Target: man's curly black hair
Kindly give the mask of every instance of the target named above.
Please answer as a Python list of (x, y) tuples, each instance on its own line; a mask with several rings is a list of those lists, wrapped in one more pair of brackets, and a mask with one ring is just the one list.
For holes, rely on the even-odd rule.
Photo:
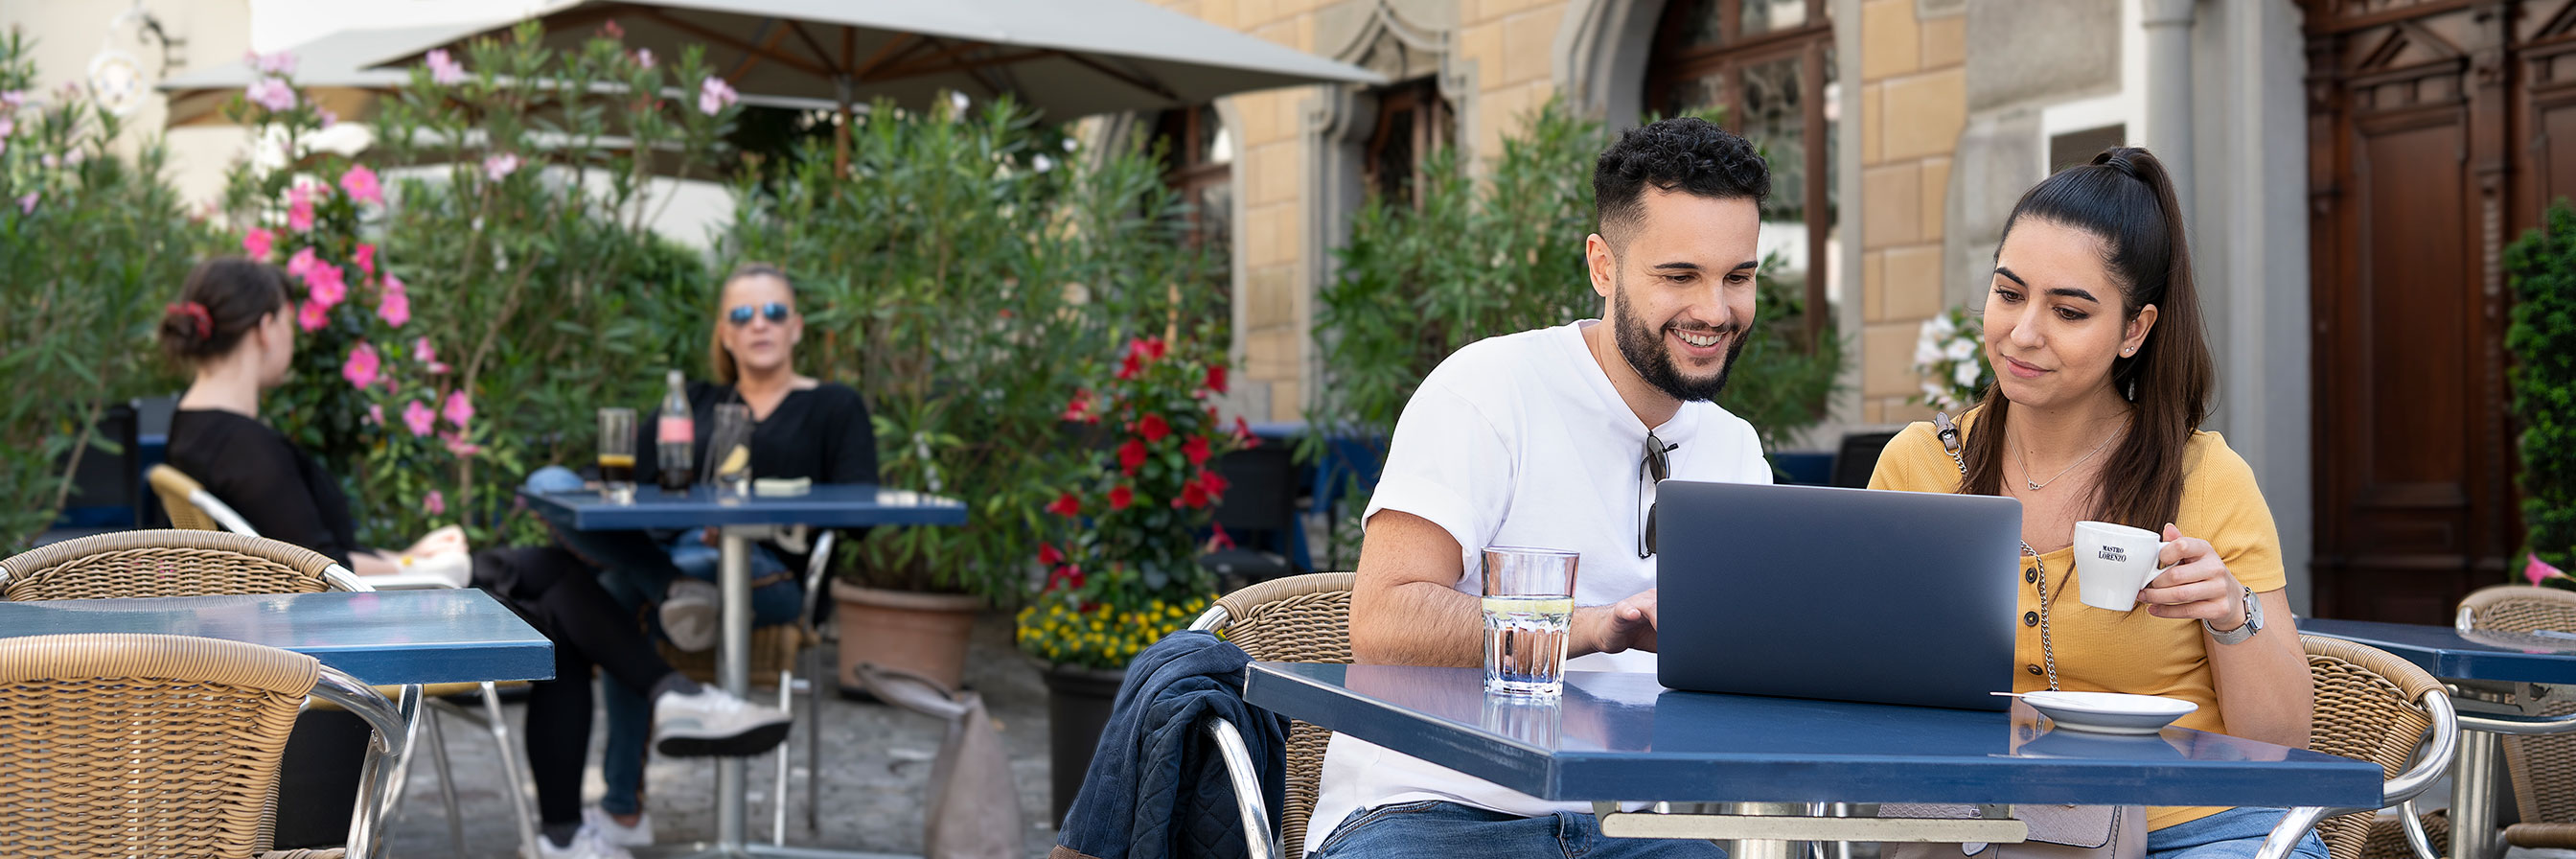
[(1771, 182), (1766, 162), (1750, 142), (1701, 118), (1675, 116), (1623, 132), (1620, 139), (1598, 157), (1593, 183), (1596, 203), (1596, 230), (1615, 247), (1624, 247), (1635, 221), (1642, 215), (1644, 190), (1647, 186), (1717, 199), (1751, 198), (1758, 207), (1767, 199)]

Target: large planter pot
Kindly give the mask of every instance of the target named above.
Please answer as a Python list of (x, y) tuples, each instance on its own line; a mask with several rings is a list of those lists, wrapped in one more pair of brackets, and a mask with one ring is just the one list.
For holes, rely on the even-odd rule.
[(972, 595), (923, 593), (866, 588), (835, 580), (831, 586), (839, 635), (838, 682), (845, 692), (862, 689), (852, 670), (862, 662), (910, 672), (935, 680), (951, 690), (962, 688), (962, 675), (973, 621), (985, 606), (985, 599)]
[(1123, 669), (1109, 670), (1053, 665), (1042, 674), (1049, 693), (1050, 763), (1053, 821), (1063, 821), (1082, 784), (1127, 672)]

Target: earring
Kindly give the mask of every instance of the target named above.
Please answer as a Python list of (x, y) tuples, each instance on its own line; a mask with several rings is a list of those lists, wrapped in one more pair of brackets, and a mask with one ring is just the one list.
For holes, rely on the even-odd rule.
[(2123, 355), (2133, 355), (2135, 351), (2135, 347), (2125, 347), (2122, 351)]
[(2133, 377), (2128, 386), (2126, 398), (2132, 402), (2136, 402), (2136, 383)]

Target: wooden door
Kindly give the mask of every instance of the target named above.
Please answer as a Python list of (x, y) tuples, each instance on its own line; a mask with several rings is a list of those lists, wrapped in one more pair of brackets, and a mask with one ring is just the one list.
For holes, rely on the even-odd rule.
[(2311, 171), (2316, 613), (2329, 617), (2447, 624), (2456, 600), (2477, 587), (2507, 581), (2508, 562), (2521, 541), (2512, 483), (2513, 451), (2502, 343), (2509, 300), (2498, 259), (2503, 245), (2538, 221), (2548, 195), (2576, 192), (2576, 0), (2315, 0), (2307, 5)]

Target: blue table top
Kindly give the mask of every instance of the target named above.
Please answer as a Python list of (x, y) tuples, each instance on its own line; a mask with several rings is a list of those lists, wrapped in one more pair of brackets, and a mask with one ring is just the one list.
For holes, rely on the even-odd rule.
[(550, 641), (481, 589), (258, 595), (0, 602), (0, 637), (82, 633), (147, 633), (197, 636), (255, 643), (306, 653), (371, 685), (552, 679), (555, 665)]
[(2025, 704), (2003, 713), (1685, 692), (1663, 689), (1652, 673), (1569, 672), (1565, 695), (1557, 705), (1516, 704), (1483, 694), (1481, 669), (1256, 662), (1247, 677), (1247, 702), (1539, 797), (1559, 801), (1676, 801), (2033, 803), (2377, 807), (2384, 777), (2375, 764), (2183, 728), (2168, 728), (2156, 736), (2115, 736), (2046, 729)]
[(653, 486), (638, 486), (635, 504), (611, 504), (595, 491), (521, 494), (542, 515), (575, 530), (631, 530), (731, 525), (800, 524), (827, 528), (878, 525), (954, 525), (966, 522), (966, 511), (962, 501), (871, 484), (816, 484), (806, 494), (794, 496), (756, 496), (736, 501), (719, 501), (708, 486), (696, 486), (684, 495), (668, 494)]
[(2440, 678), (2535, 683), (2576, 683), (2576, 629), (2556, 635), (2475, 630), (2463, 631), (2450, 627), (2382, 622), (2318, 619), (2301, 619), (2297, 624), (2300, 632), (2352, 641), (2388, 651)]

